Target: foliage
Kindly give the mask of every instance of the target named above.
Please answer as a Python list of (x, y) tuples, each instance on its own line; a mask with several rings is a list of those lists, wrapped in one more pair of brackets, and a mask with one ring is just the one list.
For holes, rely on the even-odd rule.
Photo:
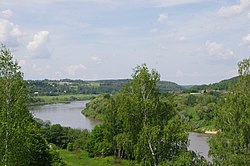
[(49, 152), (52, 159), (51, 162), (51, 166), (66, 166), (66, 164), (61, 157), (60, 158), (59, 152), (52, 148), (50, 148)]
[(104, 115), (106, 111), (107, 107), (109, 103), (109, 101), (110, 95), (108, 94), (104, 94), (100, 95), (95, 98), (88, 103), (87, 104), (83, 111), (82, 109), (82, 114), (86, 116), (87, 117), (99, 120), (103, 120), (104, 119)]
[(195, 152), (182, 152), (180, 155), (180, 157), (173, 161), (166, 161), (160, 164), (160, 166), (206, 166), (211, 165), (211, 164), (207, 162), (204, 158), (200, 156), (195, 154)]
[(217, 135), (211, 139), (210, 145), (211, 147), (210, 153), (213, 157), (214, 163), (218, 165), (250, 165), (250, 159), (249, 161), (250, 153), (250, 104), (249, 100), (250, 96), (250, 59), (246, 59), (239, 63), (239, 72), (240, 76), (236, 87), (232, 88), (230, 93), (226, 97), (224, 105), (218, 110), (217, 115), (216, 122), (216, 126), (219, 131)]
[(38, 119), (37, 120), (41, 129), (41, 131), (47, 141), (51, 144), (55, 145), (57, 147), (55, 148), (60, 148), (64, 149), (68, 148), (72, 150), (84, 149), (86, 142), (86, 140), (89, 134), (88, 130), (84, 129), (86, 130), (75, 129), (68, 127), (64, 127), (59, 124), (56, 124), (52, 125), (49, 123), (43, 122), (42, 120)]
[(85, 148), (88, 153), (90, 157), (99, 156), (107, 156), (112, 154), (112, 152), (111, 143), (106, 139), (107, 131), (104, 125), (98, 125), (92, 130), (86, 141), (86, 146)]
[(172, 104), (169, 100), (164, 100), (160, 94), (157, 84), (159, 82), (160, 78), (159, 74), (155, 70), (149, 71), (145, 64), (144, 65), (135, 67), (132, 77), (133, 79), (123, 88), (121, 92), (116, 95), (111, 96), (109, 100), (108, 105), (104, 112), (105, 116), (104, 125), (100, 127), (95, 128), (90, 135), (90, 140), (88, 144), (88, 151), (92, 157), (93, 156), (103, 155), (102, 151), (110, 153), (108, 147), (112, 147), (114, 156), (118, 158), (126, 158), (136, 162), (134, 164), (145, 165), (157, 165), (167, 160), (172, 161), (179, 157), (180, 154), (187, 151), (187, 138), (186, 129)]
[(10, 51), (3, 46), (2, 46), (0, 50), (0, 138), (0, 163), (6, 166), (13, 166), (17, 165), (19, 166), (38, 165), (38, 166), (42, 164), (46, 166), (51, 164), (51, 157), (49, 154), (49, 149), (47, 143), (41, 135), (39, 130), (31, 114), (30, 114), (26, 103), (28, 96), (25, 85), (25, 81), (23, 80), (23, 76), (17, 63), (13, 61), (13, 57)]
[(222, 102), (224, 98), (224, 94), (220, 93), (218, 95), (217, 91), (216, 93), (195, 94), (181, 94), (177, 96), (175, 96), (173, 101), (176, 105), (176, 108), (181, 117), (185, 119), (191, 126), (192, 130), (204, 132), (205, 130), (209, 130), (214, 129), (214, 120), (216, 116), (216, 111), (218, 107)]

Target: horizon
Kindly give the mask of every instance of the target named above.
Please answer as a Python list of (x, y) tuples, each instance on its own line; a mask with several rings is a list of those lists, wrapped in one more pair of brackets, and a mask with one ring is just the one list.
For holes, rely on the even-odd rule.
[(203, 0), (130, 0), (125, 1), (119, 0), (51, 0), (35, 1), (1, 0), (0, 5), (0, 41), (10, 50), (21, 67), (25, 80), (41, 80), (45, 79), (56, 80), (67, 78), (74, 80), (102, 80), (126, 78), (130, 78), (135, 66), (146, 63), (149, 69), (155, 69), (161, 74), (161, 80), (173, 82), (179, 85), (198, 85), (214, 83), (237, 76), (237, 63), (249, 57), (250, 41), (250, 30), (245, 27), (250, 27), (250, 0), (213, 0), (209, 1)]
[[(132, 80), (132, 78), (126, 78), (110, 79), (103, 79), (91, 80), (75, 79), (64, 78), (60, 79), (49, 79), (46, 78), (42, 79), (25, 79), (25, 81), (42, 81), (46, 80), (51, 81), (58, 81), (67, 80), (76, 81), (78, 80), (88, 82), (88, 81), (92, 82), (105, 81), (112, 81), (127, 80)], [(168, 80), (161, 80), (159, 81), (164, 81), (174, 83), (180, 86), (193, 86), (206, 85), (218, 83), (222, 81), (228, 80), (239, 76), (235, 76), (233, 77), (232, 77), (221, 80), (220, 81), (207, 84), (203, 83), (204, 84), (180, 84), (176, 82)]]

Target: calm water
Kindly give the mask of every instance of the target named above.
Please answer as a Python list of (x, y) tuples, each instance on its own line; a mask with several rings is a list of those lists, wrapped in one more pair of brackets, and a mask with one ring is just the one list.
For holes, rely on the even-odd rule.
[[(30, 108), (30, 110), (33, 114), (36, 117), (41, 119), (45, 121), (48, 120), (53, 124), (60, 124), (63, 126), (68, 126), (74, 128), (82, 129), (86, 129), (90, 130), (94, 128), (94, 126), (98, 124), (98, 122), (87, 118), (83, 115), (81, 113), (82, 109), (84, 109), (86, 105), (89, 101), (75, 101), (68, 104), (53, 104), (49, 105), (37, 106)], [(197, 153), (203, 156), (208, 160), (211, 161), (211, 158), (208, 158), (208, 154), (209, 146), (207, 142), (208, 136), (208, 135), (190, 132), (189, 135), (190, 144), (188, 148), (190, 150), (192, 150)]]
[(45, 121), (48, 120), (53, 124), (61, 124), (62, 126), (66, 126), (74, 128), (82, 129), (86, 129), (90, 130), (94, 128), (94, 126), (99, 123), (98, 122), (87, 118), (83, 115), (81, 113), (82, 109), (85, 108), (86, 104), (90, 101), (75, 101), (68, 104), (53, 104), (49, 105), (37, 106), (30, 108), (30, 110), (36, 118), (39, 118)]
[(189, 145), (188, 150), (192, 150), (198, 154), (206, 158), (208, 161), (212, 161), (212, 158), (210, 157), (208, 157), (209, 145), (207, 141), (208, 141), (208, 137), (210, 137), (206, 134), (202, 134), (198, 133), (190, 132), (189, 135), (190, 144)]

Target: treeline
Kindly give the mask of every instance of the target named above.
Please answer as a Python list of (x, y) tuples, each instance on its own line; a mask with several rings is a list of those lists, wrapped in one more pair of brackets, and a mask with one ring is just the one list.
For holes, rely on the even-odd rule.
[[(32, 94), (43, 96), (56, 96), (66, 94), (103, 94), (105, 93), (110, 94), (114, 94), (119, 92), (122, 88), (129, 80), (125, 79), (117, 80), (102, 80), (94, 81), (72, 80), (68, 79), (58, 80), (50, 80), (44, 79), (46, 80), (28, 80), (27, 83), (29, 90)], [(159, 88), (161, 92), (179, 92), (184, 90), (185, 89), (181, 86), (175, 83), (167, 81), (160, 81), (157, 85)]]
[(230, 88), (231, 87), (235, 86), (237, 84), (239, 77), (237, 77), (239, 76), (235, 77), (225, 80), (220, 81), (220, 82), (207, 85), (203, 84), (205, 85), (196, 85), (189, 88), (184, 92), (190, 92), (197, 93), (203, 91), (228, 91)]
[(84, 150), (86, 145), (86, 141), (88, 137), (89, 133), (90, 132), (86, 129), (83, 130), (70, 128), (71, 127), (64, 127), (59, 124), (53, 124), (53, 125), (48, 121), (43, 121), (40, 119), (36, 119), (37, 122), (41, 130), (41, 133), (50, 145), (51, 146), (55, 149), (66, 149), (70, 151)]
[[(160, 93), (160, 99), (163, 101), (172, 103), (174, 108), (179, 115), (186, 121), (191, 131), (204, 132), (207, 130), (214, 130), (216, 110), (218, 109), (219, 105), (223, 105), (225, 96), (225, 94), (220, 92), (215, 92), (211, 91), (211, 92), (201, 94), (179, 93)], [(110, 101), (111, 95), (107, 94), (101, 94), (96, 97), (90, 101), (82, 111), (85, 116), (90, 118), (99, 120), (104, 122), (105, 117), (108, 107), (107, 107)]]

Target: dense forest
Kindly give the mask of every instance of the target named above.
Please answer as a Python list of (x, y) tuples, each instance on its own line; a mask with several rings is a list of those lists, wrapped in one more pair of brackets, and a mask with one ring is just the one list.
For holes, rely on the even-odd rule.
[[(107, 165), (139, 165), (144, 166), (191, 165), (250, 165), (250, 142), (250, 106), (249, 102), (250, 94), (250, 59), (246, 59), (238, 63), (239, 76), (216, 84), (192, 87), (188, 91), (175, 83), (160, 81), (160, 74), (155, 70), (149, 70), (146, 64), (134, 68), (131, 80), (116, 80), (100, 81), (62, 80), (25, 81), (19, 66), (13, 59), (13, 54), (2, 45), (0, 55), (0, 134), (1, 138), (0, 145), (0, 164), (6, 166), (35, 166), (44, 165), (61, 166), (66, 165), (64, 155), (74, 154), (78, 155), (78, 160), (84, 159), (86, 163), (92, 158), (99, 159), (109, 158), (105, 161)], [(98, 119), (103, 123), (96, 126), (92, 131), (75, 129), (44, 121), (34, 118), (29, 111), (28, 105), (39, 96), (52, 96), (57, 98), (68, 93), (73, 94), (92, 94), (87, 97), (90, 101), (82, 113), (91, 118)], [(216, 131), (209, 141), (210, 145), (210, 154), (213, 159), (213, 163), (207, 162), (204, 158), (192, 151), (188, 151), (188, 131), (204, 132), (208, 130)], [(77, 99), (72, 96), (71, 100)]]

